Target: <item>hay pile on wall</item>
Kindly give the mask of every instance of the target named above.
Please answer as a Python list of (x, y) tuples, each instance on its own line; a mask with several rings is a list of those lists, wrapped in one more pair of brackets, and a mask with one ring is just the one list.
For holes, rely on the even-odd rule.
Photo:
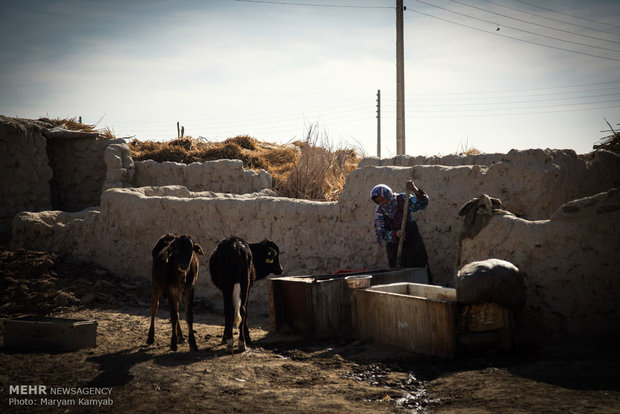
[(333, 149), (310, 138), (283, 145), (262, 142), (250, 136), (242, 135), (219, 142), (211, 142), (190, 137), (184, 137), (165, 142), (132, 140), (129, 144), (132, 158), (137, 161), (152, 160), (159, 162), (169, 161), (183, 163), (201, 162), (224, 159), (240, 159), (244, 168), (254, 170), (264, 169), (273, 177), (273, 189), (284, 197), (328, 201), (336, 201), (342, 191), (347, 175), (357, 167), (360, 158), (354, 149)]

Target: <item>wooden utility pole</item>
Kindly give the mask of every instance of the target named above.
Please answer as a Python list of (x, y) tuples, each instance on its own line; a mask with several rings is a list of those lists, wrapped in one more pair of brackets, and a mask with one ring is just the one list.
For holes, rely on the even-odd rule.
[(377, 157), (381, 159), (381, 93), (379, 89), (377, 92)]
[(403, 0), (396, 0), (396, 32), (397, 30), (396, 43), (397, 73), (397, 100), (396, 104), (397, 108), (397, 122), (396, 131), (397, 135), (396, 140), (396, 149), (397, 155), (405, 155), (405, 108), (404, 79), (404, 53), (403, 30), (403, 13), (404, 9), (403, 4)]

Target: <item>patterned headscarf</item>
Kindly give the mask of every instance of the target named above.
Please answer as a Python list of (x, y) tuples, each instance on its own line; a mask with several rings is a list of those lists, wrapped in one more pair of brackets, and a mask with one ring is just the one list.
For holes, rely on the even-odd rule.
[(370, 193), (370, 197), (373, 199), (380, 196), (387, 199), (391, 199), (393, 193), (392, 192), (391, 188), (386, 185), (382, 184), (378, 184), (380, 185), (377, 185), (372, 189)]

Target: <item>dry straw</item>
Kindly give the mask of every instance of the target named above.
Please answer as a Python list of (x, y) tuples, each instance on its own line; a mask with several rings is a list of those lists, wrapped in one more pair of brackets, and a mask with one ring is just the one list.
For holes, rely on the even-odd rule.
[(129, 144), (132, 156), (136, 160), (152, 159), (159, 162), (168, 161), (187, 163), (223, 159), (242, 159), (245, 168), (255, 170), (264, 169), (272, 175), (274, 191), (286, 197), (326, 201), (336, 201), (341, 193), (347, 176), (357, 165), (360, 158), (354, 149), (334, 149), (325, 133), (320, 133), (316, 124), (308, 128), (305, 140), (282, 145), (263, 142), (246, 135), (229, 138), (222, 142), (211, 142), (201, 139), (186, 137), (163, 142), (132, 140)]

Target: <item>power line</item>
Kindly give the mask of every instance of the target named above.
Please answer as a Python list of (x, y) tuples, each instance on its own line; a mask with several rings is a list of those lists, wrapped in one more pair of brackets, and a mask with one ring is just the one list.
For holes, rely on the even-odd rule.
[[(614, 43), (620, 43), (620, 41), (610, 40), (578, 33), (571, 31), (533, 22), (504, 14), (491, 11), (487, 10), (482, 7), (471, 5), (459, 0), (450, 0), (450, 1), (491, 14), (503, 17), (521, 22), (528, 24), (537, 26), (545, 28), (588, 38), (595, 40), (599, 40)], [(484, 0), (494, 4), (501, 5), (490, 0)], [(581, 45), (593, 47), (598, 47), (594, 46), (578, 43), (576, 43)], [(551, 37), (550, 38), (557, 40), (565, 41), (567, 40), (558, 39)], [(610, 50), (620, 52), (620, 51), (609, 49)], [(539, 35), (542, 36), (548, 37), (544, 35)], [(509, 25), (504, 27), (510, 27)]]
[(296, 6), (318, 7), (335, 8), (348, 8), (371, 9), (394, 9), (394, 6), (374, 6), (352, 5), (321, 4), (311, 3), (289, 2), (272, 1), (264, 0), (233, 0), (233, 1), (250, 3), (269, 4), (281, 5)]
[[(425, 103), (413, 104), (408, 108), (417, 107), (421, 107), (425, 108), (430, 107), (455, 107), (476, 106), (499, 105), (508, 105), (527, 104), (541, 102), (556, 102), (560, 104), (565, 101), (594, 98), (615, 97), (620, 97), (620, 92), (612, 93), (596, 95), (591, 95), (567, 97), (561, 97), (537, 99), (516, 100), (510, 101), (471, 102), (461, 103), (447, 103), (433, 104)], [(613, 102), (613, 101), (620, 103), (620, 99), (617, 99), (609, 101), (605, 101), (587, 102), (590, 103)]]
[[(585, 92), (613, 90), (620, 88), (620, 82), (614, 81), (609, 82), (603, 82), (586, 84), (561, 86), (557, 87), (547, 87), (531, 89), (508, 90), (494, 91), (464, 92), (448, 92), (442, 93), (438, 92), (426, 93), (415, 93), (419, 96), (428, 96), (433, 97), (435, 96), (440, 99), (445, 100), (445, 96), (455, 96), (449, 99), (462, 99), (474, 97), (482, 95), (497, 94), (501, 94), (497, 97), (504, 98), (518, 98), (566, 94), (572, 94)], [(585, 91), (573, 90), (575, 91), (562, 91), (558, 89), (577, 88), (581, 87), (589, 87), (589, 89)], [(617, 83), (616, 86), (601, 87), (593, 88), (595, 86), (608, 84), (611, 83)], [(530, 94), (529, 92), (545, 91), (546, 90), (552, 92)], [(501, 95), (508, 93), (510, 94), (519, 92), (519, 95)], [(481, 97), (484, 99), (493, 98), (491, 97)], [(454, 95), (459, 95), (462, 97), (457, 97)]]
[[(612, 49), (599, 46), (595, 46), (588, 44), (577, 42), (567, 40), (555, 37), (542, 34), (508, 25), (504, 24), (502, 26), (518, 31), (542, 37), (567, 43), (599, 49), (613, 52), (620, 53), (620, 50)], [(439, 6), (426, 2), (422, 0), (414, 0), (420, 3), (446, 11), (454, 14), (492, 24), (497, 26), (497, 22), (480, 18)], [(458, 3), (458, 0), (449, 0), (454, 1)]]
[[(513, 112), (518, 109), (519, 108), (512, 109), (508, 108), (503, 110), (512, 112), (500, 112), (502, 113), (488, 111), (476, 113), (457, 113), (442, 111), (429, 114), (424, 114), (416, 115), (418, 114), (409, 115), (409, 117), (416, 118), (461, 118), (499, 116), (512, 116), (535, 115), (554, 113), (559, 113), (578, 112), (598, 110), (620, 108), (620, 103), (612, 105), (597, 106), (591, 107), (590, 106), (568, 109), (553, 109), (540, 111), (518, 112)], [(553, 108), (551, 107), (541, 107), (544, 108)], [(530, 108), (522, 108), (526, 110)]]
[(471, 29), (475, 30), (480, 31), (487, 34), (493, 34), (500, 37), (507, 38), (522, 42), (558, 50), (579, 54), (587, 56), (593, 57), (620, 62), (620, 59), (615, 58), (607, 56), (598, 55), (574, 50), (546, 44), (530, 40), (522, 39), (511, 36), (493, 32), (492, 33), (487, 30), (468, 25), (448, 19), (442, 17), (436, 16), (417, 10), (416, 10), (407, 7), (407, 11), (413, 12), (450, 23), (454, 24)]
[(572, 22), (568, 22), (564, 20), (556, 19), (552, 17), (547, 16), (543, 16), (539, 14), (525, 10), (513, 7), (497, 2), (490, 0), (483, 0), (496, 5), (505, 8), (509, 9), (514, 10), (521, 13), (531, 15), (540, 18), (574, 26), (580, 27), (588, 30), (616, 35), (619, 33), (599, 29), (588, 26), (582, 25)]
[(564, 12), (558, 11), (541, 6), (534, 4), (521, 0), (512, 0), (514, 1), (534, 7), (553, 12), (554, 13), (560, 14), (575, 18), (593, 22), (598, 24), (602, 24), (606, 25), (620, 28), (620, 25), (616, 25), (611, 23), (607, 23), (602, 21), (595, 20), (579, 16), (572, 15)]
[[(486, 94), (505, 93), (524, 92), (528, 92), (546, 90), (557, 90), (561, 89), (574, 88), (591, 87), (600, 85), (617, 84), (617, 86), (611, 86), (607, 88), (613, 88), (620, 87), (620, 80), (616, 80), (612, 81), (603, 81), (599, 82), (578, 84), (568, 85), (563, 85), (552, 87), (543, 87), (527, 89), (496, 90), (492, 91), (479, 91), (475, 94)], [(471, 92), (430, 92), (426, 94), (435, 95), (456, 95), (471, 94)]]

